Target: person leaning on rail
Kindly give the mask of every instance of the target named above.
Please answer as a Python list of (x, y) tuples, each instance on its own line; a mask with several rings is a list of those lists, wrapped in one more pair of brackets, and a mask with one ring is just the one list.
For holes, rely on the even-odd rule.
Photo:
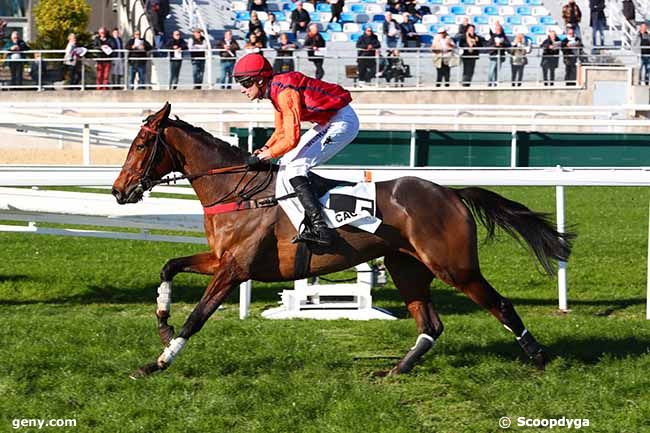
[[(325, 246), (331, 245), (334, 240), (334, 231), (328, 227), (321, 213), (321, 207), (308, 178), (308, 172), (313, 168), (329, 160), (355, 138), (359, 129), (359, 122), (356, 114), (350, 105), (352, 99), (350, 93), (339, 85), (308, 77), (298, 72), (274, 74), (270, 63), (259, 53), (251, 53), (241, 58), (235, 66), (234, 74), (235, 80), (242, 86), (241, 91), (252, 101), (265, 98), (270, 100), (275, 109), (275, 131), (263, 147), (255, 151), (255, 156), (249, 160), (250, 165), (273, 158), (281, 158), (279, 162), (305, 211), (308, 221), (305, 230), (294, 238), (294, 242), (311, 242)], [(312, 122), (316, 124), (300, 138), (300, 129), (301, 121)]]

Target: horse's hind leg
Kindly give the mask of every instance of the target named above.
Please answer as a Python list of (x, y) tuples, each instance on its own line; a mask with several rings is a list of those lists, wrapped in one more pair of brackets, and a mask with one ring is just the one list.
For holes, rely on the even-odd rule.
[(390, 370), (387, 374), (401, 374), (410, 372), (423, 355), (430, 350), (443, 331), (443, 325), (431, 302), (429, 287), (434, 275), (426, 266), (412, 257), (402, 253), (397, 253), (385, 257), (385, 264), (409, 311), (415, 320), (419, 335), (415, 344), (397, 365)]
[(517, 341), (523, 350), (531, 359), (539, 369), (543, 369), (548, 361), (548, 358), (543, 348), (526, 328), (516, 311), (511, 301), (499, 294), (479, 272), (476, 276), (467, 280), (453, 284), (462, 291), (477, 304), (485, 308), (502, 323), (504, 327), (515, 335)]
[(158, 323), (158, 332), (161, 341), (164, 347), (170, 342), (174, 335), (174, 328), (167, 323), (170, 316), (171, 302), (172, 280), (178, 273), (187, 272), (211, 275), (214, 274), (218, 262), (213, 253), (207, 252), (189, 256), (171, 259), (164, 265), (160, 273), (161, 284), (158, 289), (157, 306), (156, 315)]

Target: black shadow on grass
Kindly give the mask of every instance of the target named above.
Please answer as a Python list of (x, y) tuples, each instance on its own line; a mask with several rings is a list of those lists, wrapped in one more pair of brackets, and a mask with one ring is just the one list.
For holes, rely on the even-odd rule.
[[(634, 337), (629, 337), (617, 339), (606, 337), (573, 338), (564, 337), (551, 342), (542, 343), (550, 355), (552, 360), (559, 358), (587, 365), (594, 365), (599, 364), (604, 356), (616, 359), (623, 359), (631, 357), (638, 357), (650, 354), (650, 339)], [(519, 359), (524, 362), (529, 362), (519, 347), (515, 342), (501, 341), (483, 345), (477, 345), (469, 344), (461, 346), (456, 349), (447, 348), (446, 353), (459, 356), (450, 364), (454, 366), (463, 367), (476, 365), (482, 362), (482, 356), (488, 354), (494, 355), (506, 359)]]
[(0, 275), (0, 283), (5, 282), (13, 282), (26, 281), (30, 279), (31, 278), (27, 275), (23, 275), (20, 274), (16, 275)]

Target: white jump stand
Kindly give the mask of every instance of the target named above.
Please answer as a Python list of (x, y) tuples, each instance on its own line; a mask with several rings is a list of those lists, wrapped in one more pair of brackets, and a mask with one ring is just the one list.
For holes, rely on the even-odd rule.
[(281, 294), (281, 306), (264, 311), (261, 315), (268, 319), (285, 319), (296, 318), (368, 320), (372, 319), (395, 320), (396, 318), (384, 310), (372, 307), (372, 301), (371, 290), (374, 278), (370, 267), (366, 262), (356, 266), (357, 273), (357, 283), (325, 284), (308, 284), (307, 279), (295, 281), (294, 290), (284, 290)]

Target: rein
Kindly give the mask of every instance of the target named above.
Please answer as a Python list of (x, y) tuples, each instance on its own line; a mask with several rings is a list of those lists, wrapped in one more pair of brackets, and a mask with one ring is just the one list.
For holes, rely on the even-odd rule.
[[(144, 191), (151, 191), (156, 185), (167, 184), (175, 184), (180, 180), (193, 180), (201, 177), (222, 174), (242, 173), (241, 177), (232, 190), (210, 204), (203, 207), (205, 214), (216, 214), (257, 208), (274, 206), (278, 204), (278, 200), (282, 200), (294, 197), (295, 193), (276, 198), (272, 196), (260, 199), (252, 200), (253, 196), (263, 191), (270, 185), (273, 178), (273, 168), (270, 163), (268, 171), (254, 171), (254, 175), (242, 185), (248, 173), (252, 172), (249, 165), (245, 164), (212, 169), (204, 172), (174, 176), (170, 176), (157, 180), (149, 180), (150, 173), (158, 157), (159, 149), (163, 148), (170, 156), (172, 160), (172, 170), (176, 166), (178, 161), (170, 150), (162, 135), (163, 128), (154, 129), (145, 124), (141, 126), (142, 130), (155, 135), (154, 149), (140, 178), (140, 187)], [(261, 173), (266, 174), (259, 183), (253, 183)], [(229, 198), (238, 200), (225, 203)]]

